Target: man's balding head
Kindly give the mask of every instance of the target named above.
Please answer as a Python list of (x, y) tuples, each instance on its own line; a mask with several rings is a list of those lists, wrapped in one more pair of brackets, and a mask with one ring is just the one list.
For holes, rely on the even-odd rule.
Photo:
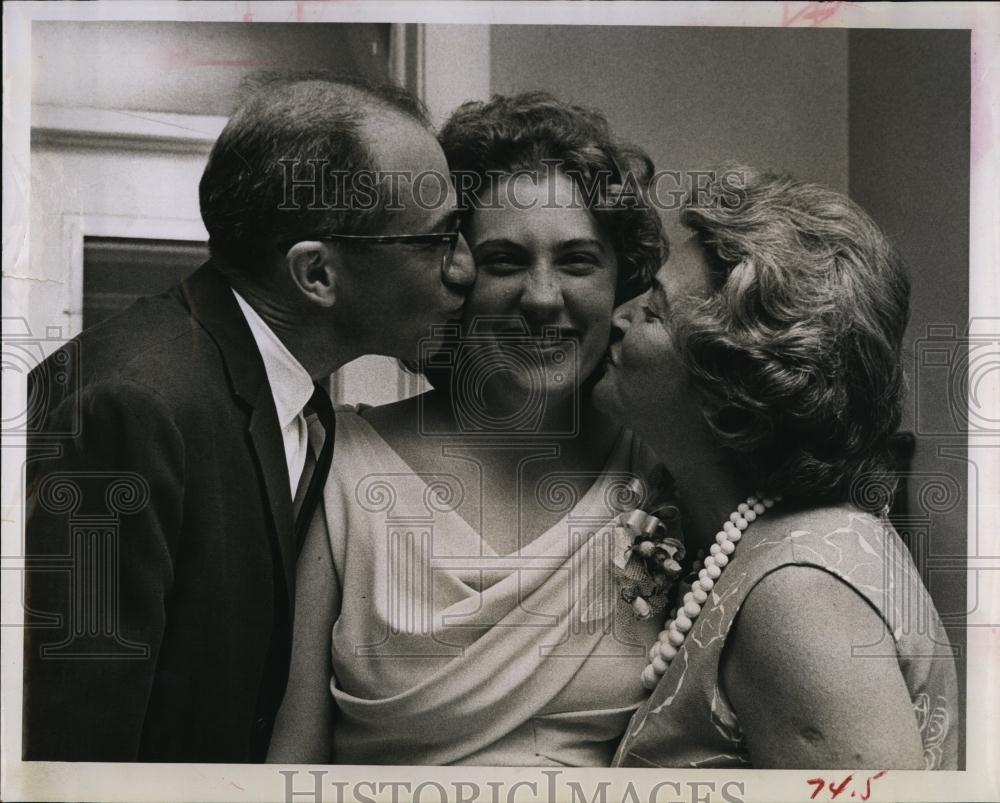
[(392, 165), (377, 164), (370, 141), (371, 126), (429, 127), (425, 110), (413, 94), (393, 85), (373, 84), (357, 79), (312, 74), (262, 79), (233, 114), (213, 148), (200, 183), (200, 205), (213, 256), (241, 273), (261, 275), (273, 264), (274, 244), (314, 231), (366, 233), (377, 229), (388, 201), (379, 182), (351, 182), (351, 177), (392, 169)]

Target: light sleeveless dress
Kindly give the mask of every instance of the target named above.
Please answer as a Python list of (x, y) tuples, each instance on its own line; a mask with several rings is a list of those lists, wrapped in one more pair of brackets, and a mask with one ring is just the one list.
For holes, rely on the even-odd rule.
[[(683, 645), (653, 693), (634, 718), (616, 756), (614, 766), (708, 768), (750, 766), (750, 760), (737, 717), (720, 686), (719, 664), (726, 638), (745, 598), (760, 580), (784, 566), (810, 566), (833, 574), (867, 601), (885, 624), (854, 649), (859, 662), (867, 657), (896, 657), (909, 693), (923, 745), (926, 769), (958, 769), (958, 737), (957, 682), (951, 646), (908, 550), (890, 524), (846, 506), (826, 508), (799, 515), (775, 509), (747, 530)], [(775, 616), (794, 617), (794, 611), (774, 611)]]
[(557, 474), (542, 482), (538, 499), (565, 514), (557, 524), (510, 556), (497, 555), (453, 508), (474, 488), (462, 488), (454, 476), (417, 476), (360, 415), (342, 411), (337, 414), (336, 458), (325, 491), (324, 504), (335, 570), (342, 590), (341, 612), (332, 630), (332, 693), (335, 701), (334, 762), (353, 764), (544, 766), (608, 766), (631, 717), (645, 697), (639, 678), (663, 618), (637, 623), (611, 570), (616, 535), (610, 525), (625, 487), (651, 463), (630, 434), (621, 434), (603, 470), (583, 497), (575, 500)]

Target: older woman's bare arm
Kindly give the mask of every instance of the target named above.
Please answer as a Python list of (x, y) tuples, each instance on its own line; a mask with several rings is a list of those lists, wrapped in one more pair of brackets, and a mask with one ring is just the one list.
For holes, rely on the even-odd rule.
[(308, 535), (298, 562), (297, 571), (293, 645), (290, 672), (286, 693), (276, 721), (267, 760), (274, 763), (307, 763), (326, 764), (331, 762), (334, 709), (330, 688), (331, 676), (331, 642), (332, 628), (340, 609), (340, 587), (333, 564), (329, 541), (325, 527), (313, 526)]
[[(826, 571), (806, 566), (786, 566), (765, 577), (748, 595), (728, 637), (720, 668), (721, 683), (739, 719), (754, 768), (817, 768), (924, 769), (923, 750), (911, 701), (885, 624), (872, 607), (850, 587)], [(881, 636), (891, 656), (853, 655), (851, 648), (873, 643)]]

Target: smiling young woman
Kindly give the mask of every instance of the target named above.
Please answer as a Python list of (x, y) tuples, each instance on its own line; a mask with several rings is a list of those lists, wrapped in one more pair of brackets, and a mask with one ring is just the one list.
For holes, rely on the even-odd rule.
[[(609, 239), (586, 208), (576, 202), (573, 181), (560, 171), (547, 175), (523, 175), (498, 181), (499, 203), (494, 207), (480, 209), (471, 215), (466, 232), (477, 268), (477, 281), (463, 312), (463, 330), (479, 335), (477, 360), (494, 360), (506, 369), (490, 374), (482, 389), (492, 405), (509, 409), (521, 409), (538, 392), (546, 396), (545, 415), (538, 423), (547, 430), (566, 429), (555, 418), (573, 415), (562, 407), (576, 402), (576, 391), (600, 364), (607, 346), (618, 275), (618, 258)], [(536, 342), (541, 364), (518, 359), (527, 339)]]
[[(337, 460), (324, 500), (330, 533), (312, 533), (300, 560), (293, 675), (270, 758), (293, 762), (606, 766), (644, 693), (639, 677), (663, 617), (638, 621), (613, 578), (616, 501), (629, 483), (647, 479), (654, 462), (629, 431), (591, 406), (590, 391), (607, 347), (614, 305), (642, 291), (666, 254), (660, 219), (643, 195), (653, 172), (646, 156), (615, 143), (602, 116), (537, 93), (466, 104), (453, 115), (440, 136), (451, 169), (475, 181), (457, 180), (467, 212), (463, 232), (477, 265), (477, 278), (456, 328), (440, 348), (424, 351), (422, 367), (435, 389), (389, 406), (337, 415)], [(623, 171), (631, 171), (639, 202), (615, 209)]]

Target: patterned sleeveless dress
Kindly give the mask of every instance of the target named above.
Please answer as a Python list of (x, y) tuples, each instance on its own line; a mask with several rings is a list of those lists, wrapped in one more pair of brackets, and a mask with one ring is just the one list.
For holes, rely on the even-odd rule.
[[(849, 506), (825, 508), (808, 513), (774, 510), (767, 518), (751, 526), (716, 584), (684, 644), (648, 700), (635, 715), (613, 761), (615, 766), (708, 768), (750, 766), (750, 760), (737, 717), (720, 684), (720, 659), (728, 634), (746, 596), (767, 575), (786, 566), (810, 566), (834, 575), (865, 599), (885, 623), (866, 643), (855, 646), (855, 656), (896, 657), (907, 687), (922, 740), (926, 769), (958, 769), (958, 735), (957, 684), (952, 648), (908, 550), (890, 524)], [(778, 615), (795, 616), (791, 610)]]

